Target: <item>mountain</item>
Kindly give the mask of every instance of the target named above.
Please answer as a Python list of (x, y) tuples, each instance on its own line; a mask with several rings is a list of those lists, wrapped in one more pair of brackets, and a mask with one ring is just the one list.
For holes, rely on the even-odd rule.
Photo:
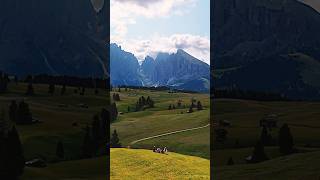
[(124, 85), (141, 86), (142, 84), (139, 73), (140, 66), (136, 57), (131, 53), (125, 51), (121, 49), (121, 47), (116, 44), (110, 44), (110, 68), (111, 84), (114, 85)]
[(0, 8), (0, 70), (23, 77), (29, 74), (37, 74), (44, 73), (54, 75), (94, 76), (103, 76), (107, 74), (108, 60), (107, 48), (106, 44), (109, 39), (109, 20), (107, 15), (109, 11), (107, 3), (98, 11), (95, 10), (90, 0), (24, 0), (2, 0)]
[(111, 64), (110, 68), (111, 72), (111, 83), (114, 85), (153, 86), (166, 86), (178, 89), (206, 92), (209, 90), (209, 79), (210, 75), (209, 65), (199, 60), (180, 49), (175, 53), (170, 54), (160, 52), (155, 59), (149, 56), (146, 57), (140, 66), (136, 57), (132, 54), (121, 49), (121, 47), (115, 44), (110, 44)]
[(295, 0), (217, 0), (213, 2), (215, 7), (213, 11), (213, 36), (214, 50), (213, 54), (214, 80), (214, 84), (215, 88), (229, 88), (234, 87), (245, 90), (261, 91), (278, 93), (294, 99), (320, 99), (320, 95), (319, 78), (313, 77), (319, 74), (320, 70), (320, 36), (317, 35), (320, 30), (320, 15), (316, 10), (305, 4)]

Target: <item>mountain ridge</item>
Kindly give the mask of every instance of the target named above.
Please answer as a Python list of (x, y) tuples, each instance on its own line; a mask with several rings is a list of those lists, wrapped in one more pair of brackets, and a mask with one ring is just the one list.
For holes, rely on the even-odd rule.
[[(201, 78), (209, 79), (210, 70), (209, 69), (209, 65), (188, 54), (188, 53), (181, 49), (178, 49), (176, 53), (169, 53), (159, 52), (155, 59), (150, 56), (146, 56), (143, 62), (139, 65), (137, 58), (132, 53), (122, 50), (121, 47), (113, 43), (112, 42), (110, 51), (111, 55), (111, 83), (116, 86), (121, 85), (149, 86), (166, 86), (178, 89), (208, 91), (208, 81), (204, 81)], [(132, 55), (132, 61), (136, 62), (130, 68), (128, 67), (129, 61), (124, 59), (128, 53)], [(183, 86), (184, 84), (194, 82), (201, 86), (201, 82), (203, 87)], [(129, 79), (134, 79), (135, 81), (128, 82), (129, 77), (121, 76), (119, 75), (123, 72), (126, 72), (126, 74), (131, 74)], [(116, 54), (116, 52), (119, 52), (122, 51), (122, 54)], [(120, 61), (125, 64), (120, 65)], [(128, 69), (130, 69), (130, 73), (128, 73)]]

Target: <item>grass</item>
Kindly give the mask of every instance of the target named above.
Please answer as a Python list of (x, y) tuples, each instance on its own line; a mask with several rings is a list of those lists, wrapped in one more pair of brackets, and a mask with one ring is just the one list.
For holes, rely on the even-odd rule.
[(118, 179), (124, 180), (127, 179), (133, 180), (137, 179), (163, 179), (167, 180), (178, 179), (210, 179), (210, 165), (210, 161), (206, 159), (169, 152), (168, 155), (163, 154), (155, 153), (150, 150), (126, 149), (120, 148), (122, 149), (111, 149), (111, 179), (117, 180)]
[[(48, 85), (42, 84), (33, 84), (35, 96), (24, 96), (28, 85), (24, 83), (9, 83), (8, 88), (8, 92), (0, 95), (0, 107), (5, 109), (7, 119), (8, 117), (8, 110), (11, 100), (16, 100), (18, 103), (22, 100), (29, 104), (33, 117), (42, 121), (42, 123), (27, 125), (17, 125), (18, 130), (23, 147), (25, 157), (26, 161), (41, 157), (47, 161), (48, 167), (39, 169), (37, 168), (25, 168), (25, 174), (21, 179), (54, 179), (60, 172), (65, 171), (63, 175), (68, 176), (68, 171), (70, 171), (70, 177), (77, 175), (76, 170), (81, 170), (81, 166), (77, 167), (77, 161), (73, 162), (73, 160), (77, 160), (81, 158), (81, 151), (84, 135), (84, 128), (87, 124), (91, 124), (94, 114), (100, 113), (102, 108), (106, 107), (106, 103), (108, 98), (108, 92), (100, 88), (98, 96), (94, 94), (94, 89), (87, 89), (84, 96), (74, 93), (75, 87), (67, 87), (65, 95), (60, 95), (61, 86), (55, 86), (55, 91), (54, 95), (48, 95)], [(78, 162), (87, 162), (98, 168), (94, 169), (89, 168), (85, 171), (79, 172), (79, 174), (83, 173), (83, 175), (90, 171), (94, 172), (101, 171), (100, 175), (105, 174), (105, 169), (101, 164), (102, 159), (98, 158), (95, 163), (95, 159), (89, 160), (82, 160)], [(59, 140), (63, 143), (65, 155), (63, 162), (56, 157), (56, 146)], [(88, 109), (77, 107), (80, 103), (88, 104)], [(69, 107), (59, 107), (59, 104), (65, 104)], [(73, 126), (72, 123), (77, 123), (79, 126)], [(91, 173), (95, 179), (95, 173)], [(84, 164), (83, 164), (84, 167), (90, 167)], [(88, 177), (91, 177), (89, 172)]]
[[(133, 90), (125, 91), (123, 88), (121, 92), (111, 92), (120, 94), (121, 101), (117, 102), (118, 111), (124, 113), (118, 117), (117, 121), (111, 124), (111, 133), (115, 128), (117, 131), (121, 142), (124, 147), (129, 146), (131, 142), (140, 139), (169, 132), (185, 129), (203, 126), (209, 124), (209, 115), (210, 107), (208, 94), (174, 93), (169, 93), (165, 91)], [(209, 127), (204, 129), (192, 131), (166, 136), (159, 138), (142, 141), (132, 146), (134, 148), (150, 149), (154, 146), (166, 146), (171, 151), (188, 155), (200, 156), (209, 159), (210, 133)], [(133, 112), (134, 106), (139, 97), (145, 97), (150, 96), (155, 102), (155, 107), (138, 112)], [(196, 108), (194, 113), (187, 113), (192, 99), (200, 100), (204, 108), (202, 111), (197, 111)], [(185, 105), (185, 108), (172, 110), (168, 110), (169, 104), (177, 104), (178, 100), (182, 100), (182, 105)], [(129, 105), (131, 110), (131, 112), (127, 111)]]
[(45, 168), (34, 168), (26, 167), (24, 174), (22, 177), (23, 180), (55, 180), (59, 179), (60, 180), (74, 179), (81, 180), (89, 179), (96, 180), (102, 180), (106, 179), (106, 175), (107, 163), (106, 163), (109, 159), (106, 157), (98, 157), (100, 158), (86, 159), (73, 161), (69, 161), (52, 164)]
[[(320, 102), (266, 102), (246, 100), (230, 99), (215, 99), (214, 121), (227, 120), (232, 123), (231, 127), (226, 128), (228, 132), (226, 141), (223, 144), (219, 143), (214, 144), (213, 170), (215, 179), (267, 179), (291, 179), (319, 179), (320, 176), (318, 164), (320, 163), (320, 142), (319, 144), (320, 135), (319, 131), (320, 127), (320, 114), (318, 111), (320, 107)], [(273, 128), (270, 132), (273, 138), (278, 139), (279, 128), (285, 123), (289, 124), (290, 129), (294, 139), (295, 148), (302, 152), (286, 156), (281, 156), (277, 146), (269, 147), (265, 147), (265, 152), (271, 160), (256, 164), (246, 164), (245, 158), (252, 154), (254, 145), (260, 137), (261, 129), (259, 126), (259, 120), (269, 114), (276, 114), (278, 121), (278, 128)], [(231, 156), (236, 164), (232, 166), (227, 166), (227, 161)], [(236, 141), (238, 141), (239, 148), (235, 148)]]

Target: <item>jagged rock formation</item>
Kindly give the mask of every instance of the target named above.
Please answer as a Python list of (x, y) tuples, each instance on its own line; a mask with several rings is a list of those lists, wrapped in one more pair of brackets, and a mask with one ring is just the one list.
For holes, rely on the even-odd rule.
[(320, 97), (318, 85), (320, 83), (310, 76), (305, 74), (312, 68), (318, 67), (320, 58), (320, 38), (317, 33), (320, 32), (320, 14), (312, 8), (296, 0), (216, 0), (214, 5), (213, 16), (213, 30), (214, 52), (213, 65), (215, 69), (214, 80), (214, 84), (216, 88), (236, 87), (242, 89), (260, 91), (269, 91), (279, 93), (294, 98), (306, 98), (311, 99)]
[(139, 75), (139, 70), (140, 66), (137, 59), (132, 53), (122, 50), (121, 47), (116, 44), (112, 43), (114, 44), (110, 44), (110, 68), (111, 84), (116, 86), (120, 85), (124, 85), (141, 86), (142, 82)]
[(204, 92), (209, 90), (209, 65), (193, 57), (184, 51), (179, 49), (176, 53), (171, 54), (165, 53), (159, 53), (154, 61), (153, 57), (147, 56), (140, 66), (135, 56), (131, 53), (123, 51), (120, 47), (115, 44), (110, 44), (111, 62), (111, 83), (116, 86), (120, 85), (149, 86), (167, 86), (179, 89), (198, 91)]
[(107, 14), (109, 10), (107, 6), (103, 7), (99, 12), (95, 11), (90, 0), (2, 0), (0, 8), (0, 69), (6, 72), (23, 76), (30, 74), (41, 74), (39, 73), (66, 75), (87, 76), (102, 76), (106, 74), (108, 70), (107, 59), (108, 59), (107, 48), (107, 43), (109, 39), (109, 20)]

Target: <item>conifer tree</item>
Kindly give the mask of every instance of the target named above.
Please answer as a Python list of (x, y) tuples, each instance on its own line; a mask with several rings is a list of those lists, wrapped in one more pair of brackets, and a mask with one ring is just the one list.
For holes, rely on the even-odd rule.
[(121, 143), (120, 143), (118, 135), (116, 130), (115, 129), (110, 140), (110, 146), (113, 148), (120, 148), (121, 147)]
[(292, 135), (289, 127), (288, 124), (284, 124), (280, 129), (279, 134), (279, 150), (281, 154), (285, 155), (293, 153), (293, 147), (294, 145), (293, 141), (293, 137)]
[(61, 141), (60, 141), (57, 143), (56, 152), (57, 157), (62, 158), (60, 159), (64, 158), (64, 147)]

